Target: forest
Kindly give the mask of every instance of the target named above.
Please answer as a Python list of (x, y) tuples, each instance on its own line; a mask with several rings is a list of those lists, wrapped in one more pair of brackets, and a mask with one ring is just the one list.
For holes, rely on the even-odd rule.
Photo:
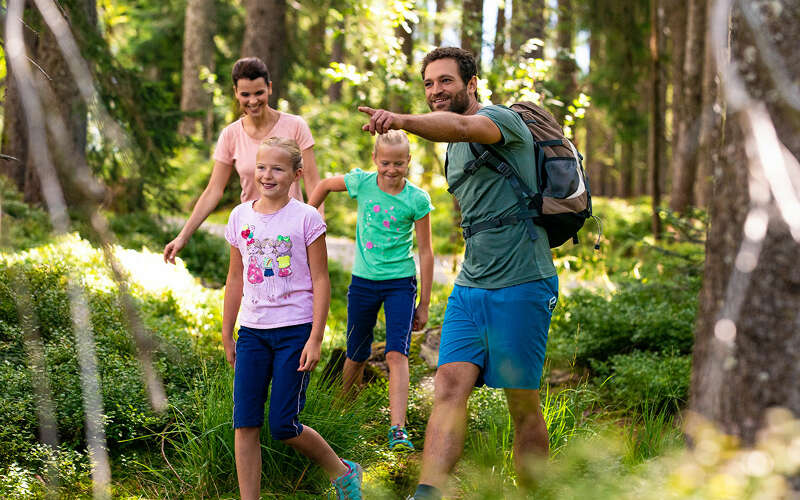
[[(484, 105), (532, 101), (550, 111), (582, 155), (594, 210), (577, 239), (552, 250), (559, 279), (558, 304), (552, 314), (540, 395), (549, 438), (550, 457), (525, 464), (533, 480), (523, 481), (514, 466), (514, 428), (504, 390), (478, 386), (469, 399), (465, 446), (446, 491), (446, 498), (479, 499), (684, 499), (786, 499), (800, 495), (800, 187), (800, 2), (790, 0), (158, 0), (0, 0), (0, 96), (0, 496), (4, 498), (239, 498), (234, 453), (233, 376), (222, 345), (223, 301), (231, 245), (221, 235), (241, 192), (238, 174), (227, 176), (221, 198), (172, 264), (164, 262), (164, 247), (180, 233), (211, 179), (220, 132), (242, 115), (230, 74), (237, 58), (255, 56), (268, 63), (271, 80), (270, 108), (302, 117), (311, 129), (316, 167), (322, 179), (372, 167), (373, 138), (361, 128), (369, 119), (359, 105), (409, 114), (428, 113), (420, 62), (436, 46), (468, 48), (478, 59), (478, 100)], [(410, 134), (409, 180), (430, 194), (435, 268), (427, 326), (411, 334), (407, 422), (415, 452), (394, 453), (385, 446), (389, 423), (385, 313), (380, 313), (364, 384), (352, 399), (340, 395), (357, 212), (355, 199), (334, 193), (325, 202), (331, 299), (319, 365), (312, 374), (301, 419), (325, 437), (335, 451), (364, 465), (364, 498), (407, 498), (417, 485), (432, 402), (437, 350), (447, 302), (465, 252), (460, 206), (447, 191), (445, 145)], [(261, 498), (329, 499), (335, 492), (322, 469), (262, 429)], [(303, 178), (306, 200), (315, 180)]]

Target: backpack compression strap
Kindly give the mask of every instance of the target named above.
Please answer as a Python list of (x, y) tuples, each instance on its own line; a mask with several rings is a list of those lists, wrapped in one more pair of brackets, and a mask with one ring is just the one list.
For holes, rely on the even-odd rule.
[(447, 189), (451, 194), (479, 169), (484, 165), (503, 176), (510, 184), (516, 196), (519, 210), (515, 215), (487, 220), (463, 227), (462, 232), (465, 239), (484, 230), (524, 222), (528, 233), (532, 241), (536, 240), (538, 236), (533, 220), (538, 214), (529, 208), (536, 197), (525, 184), (513, 168), (509, 166), (499, 154), (494, 153), (490, 147), (476, 143), (469, 143), (469, 147), (475, 158), (466, 164), (464, 168), (464, 174)]

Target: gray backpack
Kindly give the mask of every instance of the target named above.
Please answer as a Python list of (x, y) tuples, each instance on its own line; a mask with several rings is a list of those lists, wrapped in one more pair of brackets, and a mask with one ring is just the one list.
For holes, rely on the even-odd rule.
[[(570, 140), (565, 137), (561, 128), (551, 114), (542, 108), (530, 102), (518, 102), (509, 107), (518, 114), (531, 132), (534, 144), (534, 156), (531, 160), (531, 167), (536, 169), (538, 185), (532, 190), (515, 171), (495, 146), (473, 143), (468, 144), (475, 158), (464, 166), (464, 175), (451, 184), (448, 190), (451, 194), (481, 167), (486, 167), (507, 179), (517, 198), (519, 210), (510, 216), (482, 221), (461, 228), (465, 239), (485, 230), (506, 225), (524, 223), (532, 240), (538, 238), (534, 225), (539, 225), (546, 230), (550, 248), (558, 247), (570, 239), (577, 243), (577, 233), (588, 218), (593, 217), (589, 181), (582, 166), (582, 157)], [(595, 249), (599, 248), (599, 234)]]

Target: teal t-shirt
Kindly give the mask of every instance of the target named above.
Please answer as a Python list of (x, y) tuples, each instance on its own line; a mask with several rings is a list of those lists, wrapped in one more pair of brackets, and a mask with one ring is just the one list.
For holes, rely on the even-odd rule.
[[(461, 270), (456, 279), (456, 284), (471, 287), (491, 289), (501, 288), (550, 277), (556, 274), (545, 230), (537, 225), (538, 238), (532, 242), (523, 223), (484, 230), (466, 239), (465, 258)], [(491, 219), (513, 215), (518, 211), (517, 199), (509, 182), (502, 176), (485, 167), (480, 169), (454, 191), (462, 212), (462, 225), (470, 225)], [(481, 108), (477, 113), (491, 119), (498, 127), (502, 135), (502, 142), (495, 145), (512, 165), (528, 186), (534, 189), (537, 184), (532, 138), (525, 124), (517, 114), (505, 106), (492, 105)], [(448, 157), (447, 181), (450, 185), (463, 175), (464, 165), (474, 158), (467, 142), (449, 143), (447, 151)]]
[(374, 280), (383, 280), (416, 276), (416, 271), (412, 250), (414, 222), (422, 218), (434, 208), (428, 193), (406, 180), (403, 190), (396, 195), (388, 194), (379, 188), (377, 182), (377, 172), (366, 172), (357, 168), (343, 176), (349, 196), (357, 200), (358, 209), (356, 239), (356, 249), (352, 274), (362, 278)]

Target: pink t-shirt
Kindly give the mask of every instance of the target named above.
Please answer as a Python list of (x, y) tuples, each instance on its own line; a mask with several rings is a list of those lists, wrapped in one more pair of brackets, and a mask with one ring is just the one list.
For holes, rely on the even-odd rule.
[(255, 211), (252, 206), (254, 202), (250, 201), (240, 204), (231, 211), (225, 233), (226, 240), (241, 252), (243, 263), (243, 295), (238, 318), (241, 325), (253, 328), (267, 329), (313, 322), (313, 291), (306, 247), (326, 232), (326, 225), (319, 213), (311, 206), (290, 198), (289, 203), (279, 211), (271, 214), (263, 214)]
[[(248, 135), (240, 118), (223, 129), (220, 134), (213, 157), (217, 161), (234, 166), (240, 177), (242, 202), (258, 199), (260, 195), (254, 180), (256, 157), (257, 150), (263, 139), (256, 139)], [(264, 138), (273, 137), (282, 137), (294, 139), (302, 151), (314, 146), (314, 140), (307, 124), (300, 116), (279, 112), (279, 117), (272, 129)], [(298, 182), (294, 182), (290, 190), (290, 196), (303, 202), (302, 192)]]

